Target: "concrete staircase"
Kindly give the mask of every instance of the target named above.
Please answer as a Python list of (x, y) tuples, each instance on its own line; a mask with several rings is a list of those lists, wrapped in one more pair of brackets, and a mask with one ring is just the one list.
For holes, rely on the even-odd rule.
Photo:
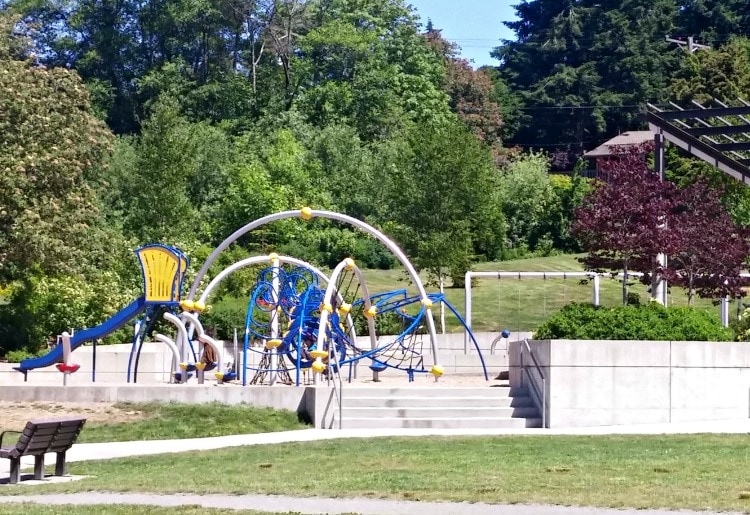
[[(541, 417), (526, 390), (506, 387), (354, 387), (345, 385), (343, 391), (342, 416), (342, 428), (348, 429), (365, 428), (510, 428), (541, 427)], [(338, 427), (337, 413), (332, 427)]]

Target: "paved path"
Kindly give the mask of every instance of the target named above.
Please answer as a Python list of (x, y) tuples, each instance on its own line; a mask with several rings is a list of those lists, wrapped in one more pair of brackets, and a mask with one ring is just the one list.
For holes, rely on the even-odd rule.
[[(72, 504), (79, 505), (128, 504), (170, 506), (196, 505), (209, 508), (239, 509), (298, 513), (306, 515), (352, 513), (364, 515), (413, 515), (420, 512), (433, 515), (709, 515), (714, 512), (619, 509), (533, 505), (498, 505), (479, 503), (447, 503), (383, 500), (364, 498), (336, 499), (328, 498), (298, 498), (283, 496), (243, 495), (236, 496), (179, 494), (175, 495), (156, 495), (136, 493), (125, 494), (88, 492), (88, 493), (35, 496), (0, 496), (0, 504), (6, 502), (34, 502), (49, 505), (61, 505)], [(742, 515), (736, 512), (722, 512), (721, 515)]]
[[(114, 494), (89, 492), (76, 494), (16, 496), (0, 494), (0, 503), (15, 502), (36, 502), (44, 504), (106, 504), (119, 503), (175, 506), (191, 504), (209, 507), (277, 511), (289, 511), (309, 514), (332, 513), (386, 514), (390, 515), (411, 514), (424, 509), (435, 514), (480, 515), (581, 515), (604, 514), (630, 515), (705, 514), (710, 512), (647, 510), (620, 510), (596, 508), (525, 505), (495, 505), (476, 503), (430, 503), (368, 499), (338, 499), (251, 495), (243, 496), (199, 495), (156, 495), (141, 493)], [(178, 440), (77, 444), (68, 453), (68, 461), (83, 461), (190, 451), (198, 448), (206, 450), (237, 446), (362, 437), (419, 436), (536, 435), (678, 434), (713, 433), (750, 433), (750, 419), (728, 421), (553, 429), (501, 429), (495, 430), (473, 429), (413, 429), (323, 430), (311, 429), (285, 432)], [(0, 477), (8, 475), (8, 460), (0, 460)], [(33, 465), (33, 458), (22, 462), (28, 466)]]

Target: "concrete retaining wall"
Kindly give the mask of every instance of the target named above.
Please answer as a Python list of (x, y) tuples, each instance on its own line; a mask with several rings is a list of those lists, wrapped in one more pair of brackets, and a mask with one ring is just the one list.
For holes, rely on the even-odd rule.
[[(547, 419), (549, 427), (565, 427), (716, 420), (746, 418), (750, 415), (750, 344), (734, 342), (605, 341), (568, 340), (528, 341), (547, 381)], [(529, 379), (521, 375), (521, 342), (513, 342), (509, 353), (511, 386), (528, 386)], [(530, 371), (540, 392), (542, 383), (531, 367)], [(524, 363), (530, 365), (529, 355), (525, 352)]]
[[(446, 374), (481, 374), (481, 363), (474, 347), (470, 345), (468, 354), (464, 354), (464, 333), (438, 335), (440, 357)], [(147, 342), (142, 348), (139, 361), (137, 384), (159, 384), (169, 382), (172, 364), (172, 356), (165, 344), (157, 342)], [(96, 346), (96, 383), (125, 383), (127, 379), (127, 372), (131, 349), (131, 344)], [(490, 347), (497, 333), (477, 333), (475, 336), (480, 346), (489, 374), (496, 374), (501, 370), (507, 370), (508, 362), (506, 341), (502, 339), (496, 346), (494, 354), (490, 353)], [(94, 349), (91, 344), (85, 344), (74, 351), (70, 358), (72, 362), (80, 365), (79, 371), (69, 376), (68, 385), (80, 385), (92, 383), (93, 353)], [(29, 381), (36, 383), (62, 384), (63, 376), (54, 366), (41, 369), (36, 369), (29, 372)], [(0, 363), (0, 384), (23, 384), (23, 375), (13, 370), (13, 364)], [(433, 363), (428, 336), (421, 345), (427, 368)], [(225, 342), (225, 363), (232, 361), (234, 352), (232, 342)], [(249, 352), (248, 363), (256, 365), (260, 358), (260, 354)], [(369, 374), (368, 363), (363, 362), (359, 367), (358, 374)], [(369, 347), (369, 340), (364, 339), (359, 342), (365, 348)], [(206, 381), (213, 381), (213, 374), (207, 374)], [(237, 352), (242, 360), (241, 344)]]
[[(333, 389), (326, 386), (310, 386), (295, 388), (284, 386), (242, 386), (230, 384), (217, 385), (213, 374), (206, 374), (206, 385), (198, 385), (194, 378), (186, 384), (168, 385), (172, 368), (172, 356), (167, 347), (160, 343), (145, 343), (139, 361), (137, 384), (127, 384), (127, 372), (131, 349), (131, 344), (96, 346), (96, 382), (92, 384), (93, 345), (87, 344), (75, 350), (70, 361), (80, 365), (79, 371), (69, 376), (66, 387), (62, 388), (63, 376), (54, 366), (30, 371), (25, 384), (23, 374), (13, 370), (14, 364), (0, 362), (0, 400), (14, 402), (48, 401), (53, 402), (130, 402), (169, 401), (189, 403), (216, 402), (251, 405), (296, 411), (313, 422), (318, 427), (332, 427), (338, 405)], [(463, 353), (463, 334), (441, 335), (439, 342), (441, 349), (441, 358), (446, 374), (481, 374), (481, 364), (473, 347), (467, 355)], [(496, 347), (495, 355), (490, 354), (489, 348), (496, 333), (478, 334), (490, 378), (508, 367), (507, 354), (504, 342)], [(369, 377), (372, 373), (367, 367), (367, 363), (361, 362), (357, 371), (360, 376)], [(233, 342), (225, 342), (227, 359), (233, 354)], [(425, 341), (426, 363), (432, 364), (429, 344)], [(251, 352), (248, 361), (257, 364), (260, 355)], [(384, 375), (404, 375), (398, 370), (387, 370)]]
[[(127, 370), (130, 357), (131, 345), (127, 344), (96, 346), (96, 382), (109, 383), (123, 383), (127, 381)], [(139, 361), (138, 383), (150, 384), (165, 383), (169, 381), (171, 369), (172, 357), (165, 345), (160, 343), (147, 343), (143, 348)], [(87, 384), (92, 383), (93, 355), (93, 346), (87, 345), (75, 350), (71, 356), (71, 362), (80, 365), (80, 369), (68, 377), (68, 385)], [(28, 372), (28, 380), (37, 383), (62, 384), (64, 376), (52, 365), (51, 367), (36, 369)], [(0, 363), (0, 384), (23, 384), (24, 375), (12, 369), (16, 364)]]
[(0, 390), (0, 401), (15, 402), (149, 402), (157, 401), (162, 402), (201, 403), (219, 402), (226, 404), (242, 404), (294, 411), (311, 421), (318, 427), (324, 427), (327, 420), (329, 426), (337, 406), (332, 388), (325, 386), (313, 386), (297, 388), (276, 386), (199, 385), (195, 384), (167, 385), (125, 385), (107, 384), (66, 386), (22, 384), (23, 385), (4, 385)]

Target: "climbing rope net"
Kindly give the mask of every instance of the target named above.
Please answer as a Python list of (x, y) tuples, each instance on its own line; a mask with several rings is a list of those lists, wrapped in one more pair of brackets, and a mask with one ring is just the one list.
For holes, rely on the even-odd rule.
[[(326, 374), (340, 370), (351, 380), (356, 374), (356, 367), (362, 359), (375, 372), (391, 369), (406, 372), (412, 381), (415, 373), (429, 373), (429, 336), (426, 329), (427, 303), (447, 302), (441, 294), (431, 294), (427, 302), (404, 289), (370, 295), (361, 273), (355, 266), (342, 267), (342, 273), (334, 276), (332, 284), (324, 284), (310, 268), (282, 265), (264, 268), (258, 274), (249, 296), (244, 332), (245, 371), (242, 378), (243, 384), (273, 384), (276, 380), (288, 384), (305, 384), (312, 381), (310, 371)], [(450, 310), (462, 320), (457, 311), (448, 304)]]

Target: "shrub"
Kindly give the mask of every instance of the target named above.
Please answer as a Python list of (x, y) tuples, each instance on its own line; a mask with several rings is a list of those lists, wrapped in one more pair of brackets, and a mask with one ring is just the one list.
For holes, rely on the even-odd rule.
[(19, 363), (25, 359), (36, 356), (36, 354), (29, 351), (25, 348), (20, 349), (7, 352), (5, 359), (10, 363)]
[(248, 304), (248, 299), (244, 298), (225, 297), (214, 304), (201, 316), (201, 321), (205, 329), (211, 330), (216, 338), (226, 340), (233, 338), (234, 329), (237, 329), (239, 338), (243, 335), (246, 319)]
[(735, 319), (733, 319), (730, 325), (735, 335), (735, 339), (738, 341), (750, 341), (750, 308), (745, 308), (743, 312)]
[(687, 307), (664, 307), (656, 303), (650, 303), (646, 305), (631, 305), (612, 308), (597, 307), (590, 304), (574, 303), (566, 306), (543, 323), (533, 335), (537, 339), (632, 340), (697, 341), (730, 341), (734, 338), (732, 331), (721, 326), (719, 318), (703, 310)]
[(115, 275), (103, 272), (94, 279), (87, 280), (79, 276), (51, 277), (40, 274), (32, 275), (12, 286), (7, 304), (0, 305), (0, 340), (5, 351), (24, 349), (33, 354), (44, 350), (47, 343), (66, 330), (87, 328), (98, 324), (106, 319), (132, 299), (133, 293), (119, 284)]

